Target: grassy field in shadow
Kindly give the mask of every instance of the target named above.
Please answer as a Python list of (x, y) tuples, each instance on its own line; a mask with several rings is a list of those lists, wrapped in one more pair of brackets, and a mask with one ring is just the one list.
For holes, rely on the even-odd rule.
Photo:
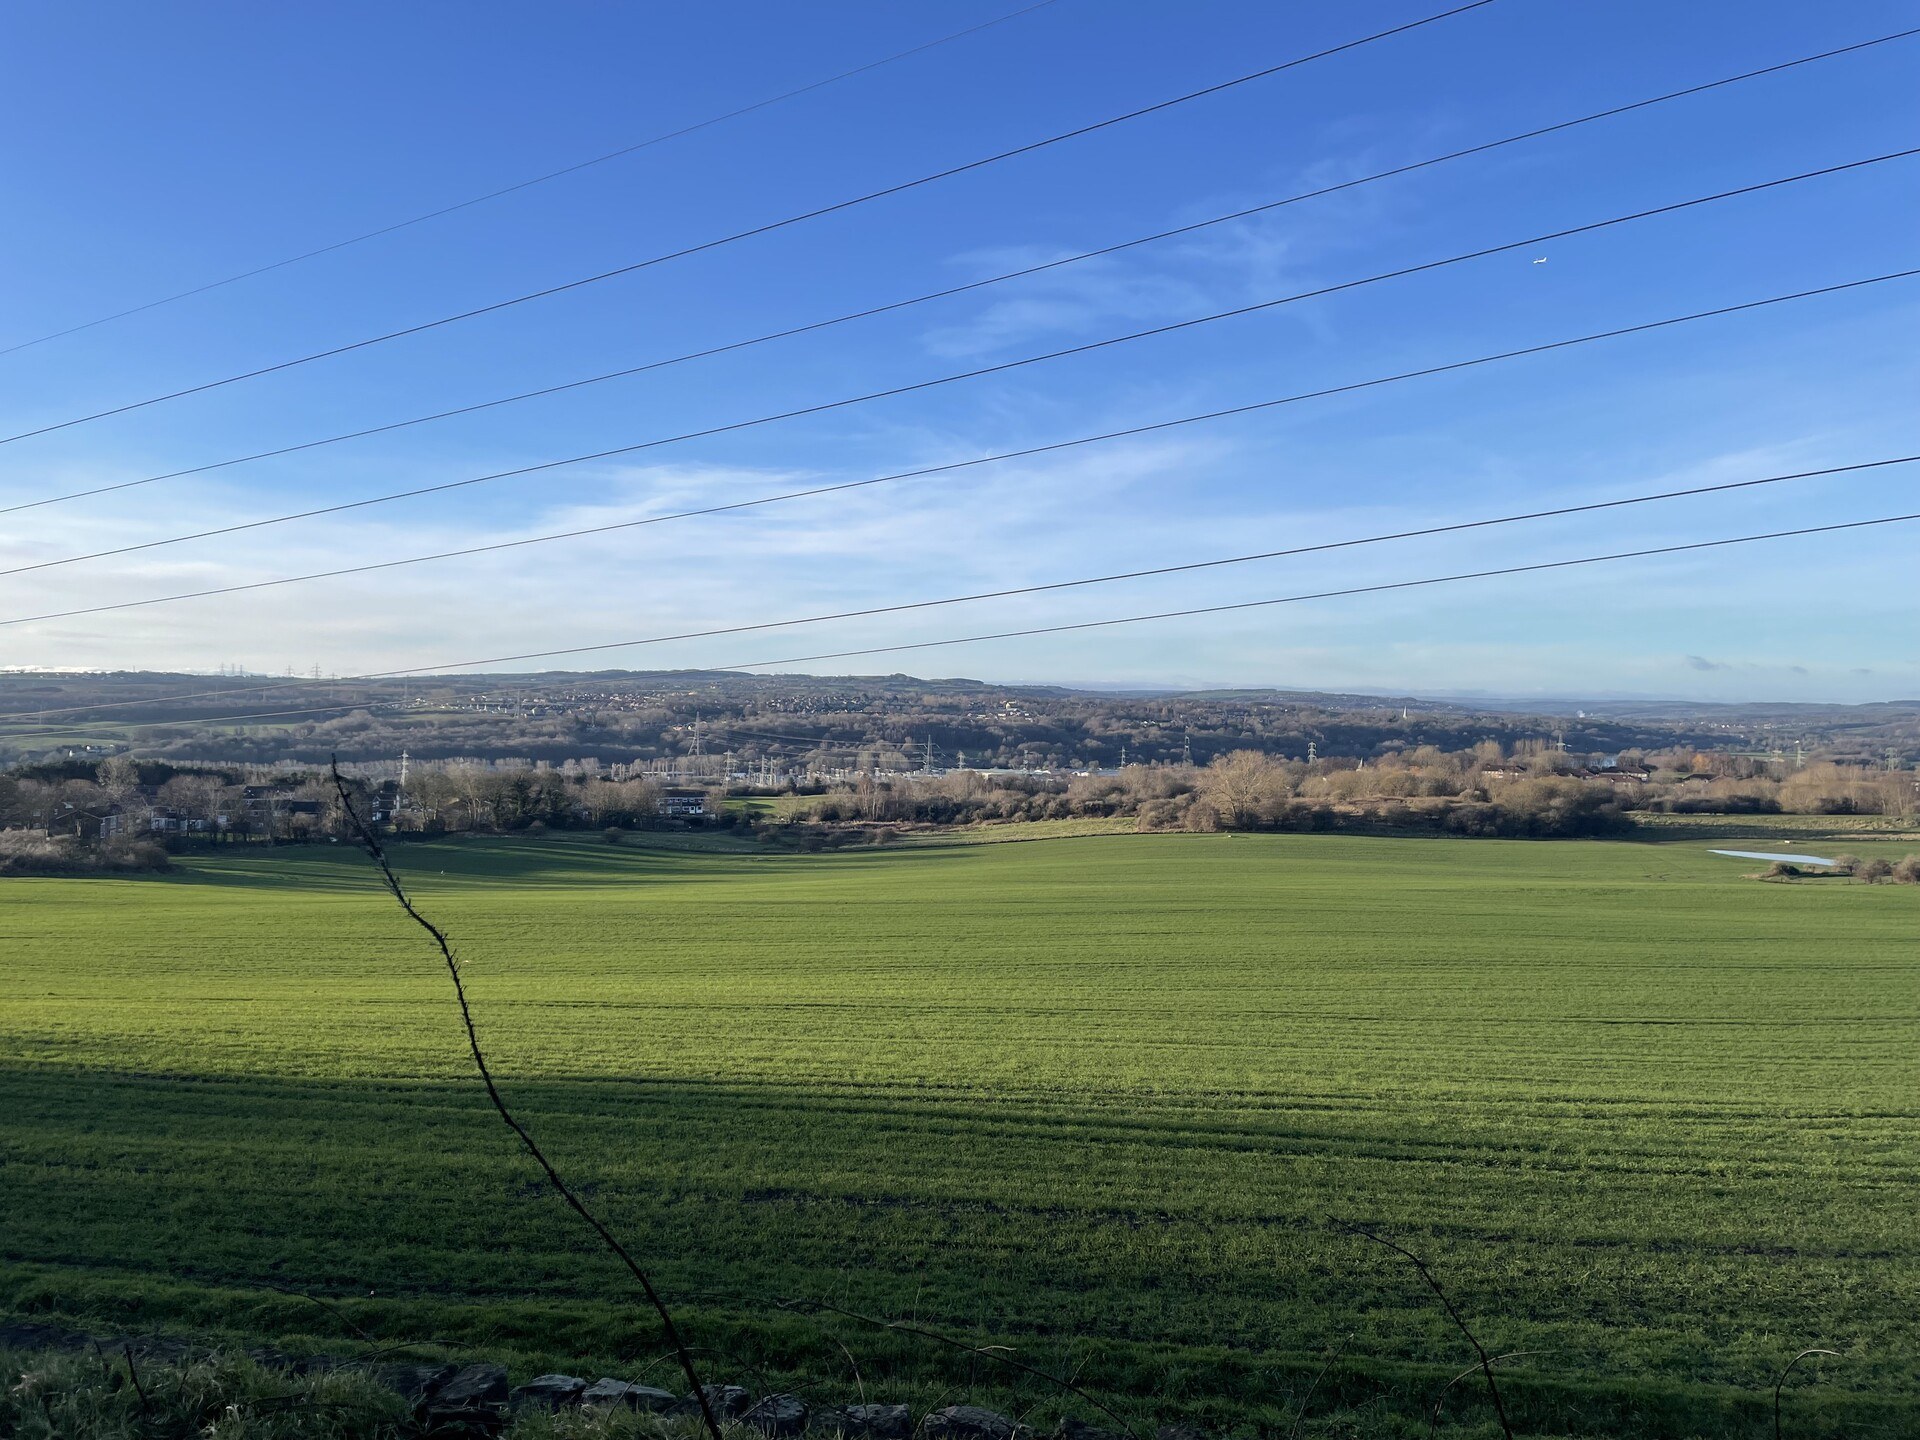
[[(1512, 1364), (1514, 1402), (1535, 1434), (1752, 1434), (1773, 1371), (1804, 1344), (1842, 1351), (1798, 1403), (1799, 1435), (1896, 1436), (1920, 1421), (1913, 1128), (1920, 1032), (1910, 946), (1920, 895), (1909, 888), (1757, 886), (1698, 844), (1123, 835), (1028, 845), (743, 855), (553, 839), (405, 845), (395, 863), (462, 948), (479, 1024), (510, 1101), (657, 1275), (720, 1370), (851, 1395), (848, 1361), (821, 1327), (774, 1302), (817, 1299), (1007, 1344), (1146, 1415), (1280, 1426), (1329, 1347), (1352, 1335), (1321, 1396), (1371, 1433), (1423, 1432), (1426, 1397), (1472, 1358), (1414, 1273), (1329, 1222), (1377, 1224), (1426, 1255), (1492, 1350), (1543, 1352)], [(640, 1369), (661, 1347), (622, 1278), (548, 1195), (470, 1080), (444, 973), (347, 846), (213, 855), (168, 878), (8, 881), (0, 891), (11, 991), (0, 1019), (4, 1292), (17, 1308), (103, 1323), (338, 1343), (339, 1315), (272, 1286), (325, 1296), (373, 1335), (458, 1339), (533, 1368)], [(982, 1363), (899, 1335), (833, 1322), (872, 1391), (997, 1393)], [(1449, 1403), (1484, 1422), (1465, 1384)]]

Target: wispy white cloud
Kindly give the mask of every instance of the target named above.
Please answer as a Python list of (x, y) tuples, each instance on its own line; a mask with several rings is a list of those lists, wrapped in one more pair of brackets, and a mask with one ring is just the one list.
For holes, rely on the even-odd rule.
[[(1256, 189), (1212, 195), (1187, 202), (1150, 229), (1172, 229), (1301, 195), (1310, 199), (1111, 255), (1074, 263), (985, 292), (966, 320), (929, 325), (922, 344), (938, 356), (971, 357), (1052, 336), (1088, 336), (1098, 330), (1184, 318), (1310, 286), (1315, 268), (1329, 258), (1391, 237), (1408, 207), (1390, 185), (1325, 191), (1437, 152), (1454, 127), (1443, 119), (1388, 127), (1364, 115), (1323, 127), (1303, 164), (1277, 157), (1265, 167), (1266, 183)], [(1084, 247), (1026, 241), (954, 255), (950, 263), (969, 277), (981, 278), (1057, 261)], [(1325, 321), (1303, 310), (1301, 323), (1317, 327)]]
[[(921, 342), (930, 353), (947, 358), (971, 358), (1050, 336), (1089, 336), (1097, 329), (1133, 324), (1141, 327), (1204, 312), (1212, 296), (1198, 277), (1152, 268), (1138, 260), (1104, 257), (1050, 270), (986, 292), (966, 320), (929, 326)], [(963, 272), (980, 276), (1003, 273), (1053, 261), (1068, 253), (1023, 246), (958, 255), (954, 262)]]

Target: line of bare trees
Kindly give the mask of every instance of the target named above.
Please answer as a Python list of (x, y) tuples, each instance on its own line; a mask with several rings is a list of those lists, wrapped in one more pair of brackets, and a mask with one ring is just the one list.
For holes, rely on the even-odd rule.
[[(319, 774), (254, 774), (229, 767), (187, 769), (120, 756), (106, 760), (90, 771), (71, 765), (0, 774), (0, 873), (83, 868), (163, 868), (167, 847), (184, 843), (299, 842), (347, 835), (351, 830), (335, 787)], [(361, 778), (348, 782), (388, 829), (421, 834), (516, 831), (537, 828), (623, 828), (649, 823), (660, 813), (660, 787), (645, 779), (616, 780), (531, 767), (511, 769), (456, 765), (424, 770), (403, 791), (395, 781)]]
[[(1374, 758), (1282, 759), (1250, 748), (1224, 753), (1202, 767), (1158, 764), (1070, 775), (956, 770), (940, 776), (878, 776), (870, 771), (754, 824), (778, 832), (785, 820), (829, 827), (905, 823), (936, 826), (1091, 817), (1131, 817), (1139, 829), (1411, 830), (1464, 835), (1553, 837), (1602, 834), (1628, 827), (1639, 812), (1915, 815), (1920, 808), (1920, 774), (1824, 761), (1795, 768), (1758, 756), (1679, 750), (1622, 753), (1603, 767), (1537, 740), (1510, 747), (1487, 741), (1456, 751), (1423, 745)], [(151, 842), (268, 840), (294, 843), (347, 833), (337, 795), (321, 774), (173, 765), (118, 756), (91, 768), (71, 763), (0, 774), (0, 868), (42, 868), (80, 853), (119, 864), (154, 863)], [(543, 828), (613, 830), (653, 824), (661, 815), (663, 791), (648, 777), (612, 779), (586, 768), (445, 763), (416, 768), (403, 791), (394, 778), (359, 777), (351, 781), (384, 828), (408, 834), (512, 832)], [(704, 823), (749, 823), (744, 813), (726, 807), (718, 775), (706, 799)]]
[(1628, 827), (1635, 812), (1761, 813), (1914, 815), (1919, 794), (1916, 773), (1828, 763), (1783, 772), (1765, 760), (1679, 751), (1624, 755), (1603, 770), (1543, 743), (1509, 749), (1487, 742), (1461, 751), (1421, 747), (1374, 760), (1283, 760), (1251, 749), (1228, 752), (1202, 767), (1132, 766), (1113, 772), (1057, 777), (959, 772), (935, 779), (861, 777), (795, 809), (796, 818), (821, 822), (906, 822), (937, 825), (1100, 816), (1134, 817), (1142, 830), (1395, 828), (1473, 835), (1561, 836), (1599, 834)]

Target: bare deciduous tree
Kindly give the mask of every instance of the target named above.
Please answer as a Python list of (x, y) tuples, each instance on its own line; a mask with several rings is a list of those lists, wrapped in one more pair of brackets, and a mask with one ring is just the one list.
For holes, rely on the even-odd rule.
[(1220, 821), (1233, 828), (1247, 828), (1259, 822), (1268, 807), (1282, 795), (1284, 773), (1279, 765), (1264, 753), (1251, 750), (1237, 750), (1214, 759), (1201, 773), (1199, 787), (1201, 797), (1217, 814)]

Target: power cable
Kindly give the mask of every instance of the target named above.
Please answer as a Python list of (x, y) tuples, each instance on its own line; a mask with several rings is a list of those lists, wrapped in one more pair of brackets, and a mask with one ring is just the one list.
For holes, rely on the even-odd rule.
[[(774, 659), (738, 662), (715, 668), (733, 671), (914, 651), (1017, 638), (1066, 633), (1396, 591), (1705, 550), (1798, 537), (1854, 531), (1920, 520), (1920, 512), (1604, 554), (1262, 599), (1053, 625)], [(126, 728), (150, 728), (163, 725), (227, 723), (262, 717), (257, 714), (136, 723)], [(386, 674), (418, 673), (433, 666)], [(315, 708), (329, 710), (343, 708), (337, 705)]]
[(571, 291), (889, 197), (1240, 86), (1321, 59), (1493, 4), (1495, 0), (1470, 0), (1466, 4), (1304, 56), (982, 158), (761, 225), (577, 279), (236, 374), (2, 437), (0, 444), (7, 444), (178, 399), (385, 343)]
[[(348, 684), (420, 674), (591, 653), (887, 615), (1113, 583), (1335, 551), (1629, 507), (1644, 504), (1920, 462), (1920, 453), (1812, 470), (1479, 519), (1281, 549), (933, 599), (564, 648), (420, 666), (320, 681), (299, 681), (253, 688), (252, 693), (262, 695), (321, 684)], [(188, 701), (209, 696), (224, 697), (246, 692), (224, 687), (213, 691), (3, 715), (0, 721), (41, 718), (83, 711)]]
[(1719, 548), (1773, 540), (1851, 531), (1920, 520), (1920, 512), (1877, 518), (1582, 557), (1280, 597), (1026, 629), (778, 659), (734, 663), (718, 668), (737, 670), (847, 658), (1078, 631), (1394, 591)]
[(872, 741), (838, 741), (825, 737), (808, 737), (743, 727), (716, 720), (711, 723), (711, 728), (732, 737), (778, 741), (798, 745), (805, 745), (818, 749), (854, 751), (877, 744), (886, 744), (900, 748), (901, 742), (888, 740)]
[[(1375, 543), (1379, 540), (1411, 538), (1522, 520), (1538, 519), (1656, 501), (1752, 488), (1811, 478), (1911, 463), (1920, 459), (1920, 455), (1908, 455), (1824, 469), (1709, 485), (1619, 500), (1535, 512), (1488, 521), (1462, 522), (1430, 529), (1400, 532), (1359, 542), (1347, 542), (1180, 565), (1115, 575), (964, 597), (960, 600), (996, 598), (1067, 586), (1099, 583), (1313, 552), (1319, 549), (1341, 548), (1351, 543)], [(415, 557), (310, 575), (255, 582), (174, 595), (110, 603), (36, 615), (0, 619), (0, 627), (139, 608), (187, 600), (263, 589), (312, 579), (361, 573), (416, 563), (417, 559), (445, 557)], [(878, 611), (847, 612), (813, 619), (841, 619), (919, 606), (884, 607)], [(651, 520), (599, 527), (581, 533), (599, 533), (646, 523), (655, 523), (669, 517), (655, 517)], [(553, 537), (539, 538), (484, 547), (478, 550), (494, 550), (542, 542)], [(675, 639), (702, 638), (722, 631), (664, 638)], [(950, 604), (958, 600), (944, 600), (922, 604)], [(814, 623), (809, 621), (777, 622), (781, 624)], [(762, 502), (739, 502), (735, 509), (742, 506)]]
[(428, 414), (137, 479), (1, 506), (1, 515), (205, 473), (449, 419), (667, 368), (898, 311), (1228, 223), (1672, 101), (1915, 36), (1920, 27), (1705, 82), (1293, 195), (1281, 199), (934, 292), (668, 358)]
[[(854, 396), (558, 460), (291, 513), (0, 570), (1, 578), (361, 509), (623, 455), (838, 410), (1131, 343), (1400, 278), (1803, 181), (1920, 155), (1916, 147), (1657, 207), (1267, 300), (1030, 356)], [(1915, 272), (1895, 272), (1877, 279), (1901, 278)]]
[[(401, 707), (405, 701), (364, 699), (332, 702), (324, 705), (211, 717), (185, 716), (173, 719), (121, 722), (120, 728), (154, 729), (177, 726), (212, 725), (357, 710), (373, 711)], [(76, 720), (59, 727), (15, 732), (0, 730), (0, 740), (29, 739), (46, 735), (59, 735), (106, 722), (87, 720)], [(158, 699), (152, 703), (165, 703)]]
[(335, 242), (53, 332), (0, 348), (3, 356), (177, 302), (375, 239), (549, 182), (774, 106), (1006, 23), (1052, 5), (1056, 0), (1040, 0), (1023, 8), (837, 74), (579, 162)]

